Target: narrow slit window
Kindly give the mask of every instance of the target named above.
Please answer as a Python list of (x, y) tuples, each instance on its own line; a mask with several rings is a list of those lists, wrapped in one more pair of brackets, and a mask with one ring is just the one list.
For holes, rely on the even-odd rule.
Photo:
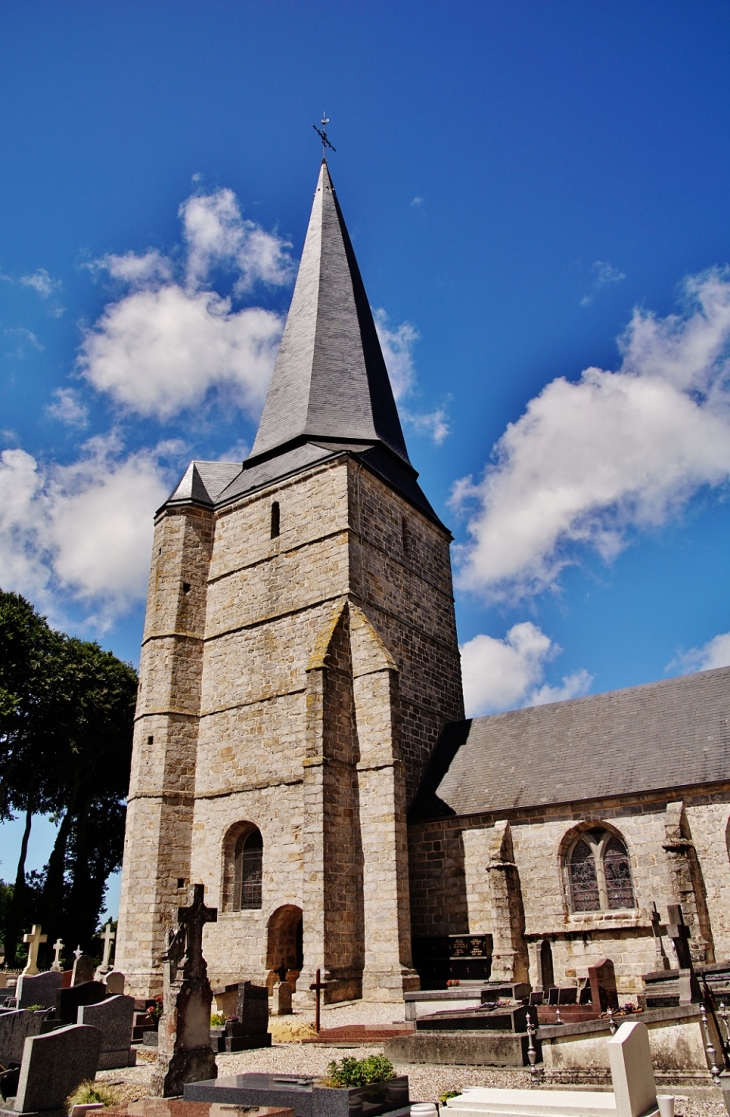
[(271, 519), (270, 534), (272, 539), (278, 537), (280, 534), (280, 505), (278, 501), (274, 501), (271, 506)]

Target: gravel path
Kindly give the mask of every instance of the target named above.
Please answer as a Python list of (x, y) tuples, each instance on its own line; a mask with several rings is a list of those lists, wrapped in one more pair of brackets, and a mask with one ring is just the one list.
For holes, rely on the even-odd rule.
[[(251, 1071), (316, 1075), (324, 1073), (329, 1062), (347, 1055), (359, 1058), (384, 1051), (382, 1045), (350, 1047), (322, 1047), (310, 1044), (288, 1043), (261, 1049), (217, 1056), (219, 1077)], [(426, 1064), (396, 1065), (397, 1073), (409, 1074), (411, 1098), (424, 1101), (435, 1101), (444, 1092), (470, 1086), (509, 1088), (529, 1087), (529, 1072), (525, 1070)], [(357, 1002), (322, 1008), (322, 1024), (324, 1028), (355, 1024), (385, 1024), (403, 1021), (402, 1005)], [(120, 1100), (130, 1101), (147, 1095), (151, 1072), (154, 1049), (144, 1049), (138, 1053), (139, 1065), (129, 1069), (100, 1072), (98, 1078), (118, 1086), (122, 1094)], [(680, 1117), (728, 1117), (720, 1095), (711, 1090), (701, 1097), (683, 1098), (681, 1087), (677, 1087), (676, 1114)], [(298, 1022), (314, 1020), (313, 1006), (305, 1005), (287, 1019)]]

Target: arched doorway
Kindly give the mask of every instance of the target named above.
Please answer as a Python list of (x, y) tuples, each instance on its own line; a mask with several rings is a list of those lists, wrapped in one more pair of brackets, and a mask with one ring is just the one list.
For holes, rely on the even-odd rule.
[(267, 954), (266, 958), (267, 984), (269, 991), (283, 973), (294, 988), (303, 966), (303, 933), (302, 910), (295, 905), (283, 905), (272, 913), (267, 924)]

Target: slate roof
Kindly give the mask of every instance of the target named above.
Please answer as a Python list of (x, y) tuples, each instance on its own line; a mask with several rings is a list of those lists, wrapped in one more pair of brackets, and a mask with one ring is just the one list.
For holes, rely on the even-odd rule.
[(401, 425), (371, 311), (351, 243), (326, 164), (322, 163), (294, 294), (255, 443), (250, 457), (242, 464), (192, 462), (166, 504), (193, 502), (216, 508), (344, 452), (354, 456), (436, 523), (441, 523), (417, 482), (418, 475), (409, 460)]
[(325, 160), (322, 164), (294, 293), (265, 406), (252, 452), (252, 458), (300, 438), (372, 442), (380, 440), (408, 463), (408, 453), (368, 299)]
[(411, 810), (411, 818), (496, 812), (730, 781), (730, 668), (720, 668), (637, 687), (448, 724), (444, 729)]

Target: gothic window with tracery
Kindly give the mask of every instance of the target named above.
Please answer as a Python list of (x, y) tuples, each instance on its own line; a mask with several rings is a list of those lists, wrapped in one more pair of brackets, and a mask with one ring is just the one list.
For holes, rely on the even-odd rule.
[(238, 910), (260, 909), (262, 905), (262, 879), (263, 841), (259, 829), (251, 829), (241, 835), (236, 843), (235, 854), (234, 908)]
[(579, 912), (633, 908), (635, 904), (628, 851), (622, 840), (613, 833), (601, 828), (594, 828), (579, 835), (568, 851), (567, 866), (572, 911)]

